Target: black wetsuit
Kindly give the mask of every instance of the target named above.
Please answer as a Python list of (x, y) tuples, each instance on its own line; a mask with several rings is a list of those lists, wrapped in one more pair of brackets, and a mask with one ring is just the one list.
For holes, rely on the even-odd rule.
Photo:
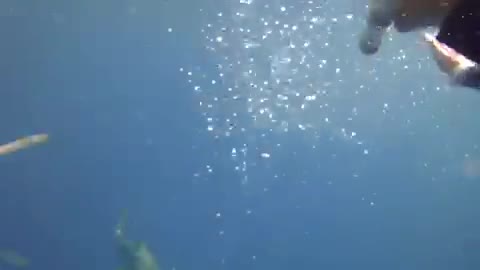
[(469, 68), (463, 72), (457, 74), (454, 80), (458, 83), (464, 86), (480, 89), (480, 4), (480, 0), (461, 0), (451, 11), (442, 23), (437, 38), (441, 42), (452, 48), (477, 64), (476, 66)]

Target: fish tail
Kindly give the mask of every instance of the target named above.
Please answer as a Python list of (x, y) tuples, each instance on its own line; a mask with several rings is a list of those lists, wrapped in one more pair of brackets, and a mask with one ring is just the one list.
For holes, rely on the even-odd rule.
[(125, 229), (128, 217), (128, 211), (125, 209), (124, 209), (119, 220), (119, 221), (115, 227), (115, 234), (116, 238), (122, 239), (125, 238)]

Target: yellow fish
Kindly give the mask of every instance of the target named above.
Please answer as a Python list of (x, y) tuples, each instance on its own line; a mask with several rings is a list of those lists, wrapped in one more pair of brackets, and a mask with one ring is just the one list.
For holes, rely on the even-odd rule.
[(5, 155), (34, 146), (35, 145), (47, 142), (49, 137), (48, 134), (34, 134), (36, 135), (32, 135), (20, 138), (14, 141), (1, 145), (0, 146), (0, 155)]

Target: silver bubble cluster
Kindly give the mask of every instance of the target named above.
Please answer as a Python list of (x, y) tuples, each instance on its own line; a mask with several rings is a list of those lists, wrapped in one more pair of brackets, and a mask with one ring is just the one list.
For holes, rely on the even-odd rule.
[[(242, 160), (236, 168), (245, 172), (248, 166), (247, 157), (253, 153), (260, 158), (267, 159), (275, 156), (272, 149), (281, 147), (278, 137), (301, 133), (314, 148), (316, 142), (323, 140), (331, 141), (340, 140), (358, 146), (358, 153), (369, 155), (369, 143), (373, 143), (372, 130), (384, 130), (394, 132), (400, 128), (407, 130), (412, 126), (412, 113), (404, 113), (409, 110), (414, 111), (424, 104), (426, 92), (433, 87), (438, 88), (438, 84), (405, 89), (405, 80), (415, 75), (426, 66), (431, 65), (430, 57), (416, 53), (411, 53), (412, 49), (418, 50), (418, 44), (401, 45), (399, 50), (394, 46), (385, 46), (384, 53), (388, 58), (372, 57), (367, 59), (359, 53), (357, 46), (357, 35), (361, 29), (364, 20), (350, 9), (351, 1), (317, 1), (225, 0), (221, 5), (203, 10), (208, 20), (201, 30), (207, 51), (206, 62), (196, 68), (184, 70), (197, 96), (200, 110), (205, 119), (207, 132), (218, 138), (244, 138), (242, 142), (232, 149), (232, 158)], [(270, 145), (264, 150), (258, 140), (269, 141)]]
[[(348, 31), (348, 24), (353, 24), (353, 15), (346, 14), (339, 18), (326, 16), (331, 11), (321, 5), (321, 1), (299, 1), (289, 5), (282, 5), (279, 1), (242, 0), (229, 2), (226, 9), (217, 13), (214, 21), (206, 24), (202, 31), (206, 40), (206, 47), (216, 62), (216, 74), (203, 75), (203, 82), (198, 78), (191, 83), (197, 83), (194, 88), (201, 98), (200, 105), (208, 123), (208, 130), (219, 136), (229, 136), (234, 132), (243, 132), (252, 127), (270, 132), (286, 132), (293, 130), (310, 131), (317, 136), (322, 128), (335, 125), (337, 111), (346, 109), (338, 106), (338, 101), (352, 95), (350, 88), (347, 93), (342, 93), (341, 86), (347, 73), (351, 73), (361, 67), (355, 65), (354, 59), (342, 59), (341, 50), (335, 42), (335, 33)], [(349, 112), (345, 120), (350, 121), (357, 115), (357, 108), (349, 106)], [(353, 133), (339, 127), (335, 133), (349, 137), (354, 137)], [(353, 39), (348, 44), (341, 44), (347, 47), (357, 44)], [(362, 87), (354, 90), (354, 94), (359, 94)], [(350, 31), (352, 39), (354, 32)]]

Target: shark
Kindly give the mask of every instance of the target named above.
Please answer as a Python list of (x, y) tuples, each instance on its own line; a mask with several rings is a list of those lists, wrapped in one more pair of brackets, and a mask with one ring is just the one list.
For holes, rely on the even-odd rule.
[(125, 234), (125, 229), (127, 221), (127, 213), (125, 210), (120, 220), (115, 227), (115, 242), (117, 249), (117, 253), (119, 258), (121, 262), (121, 266), (117, 270), (161, 270), (154, 255), (148, 247), (146, 243), (142, 241), (133, 241), (127, 238)]

